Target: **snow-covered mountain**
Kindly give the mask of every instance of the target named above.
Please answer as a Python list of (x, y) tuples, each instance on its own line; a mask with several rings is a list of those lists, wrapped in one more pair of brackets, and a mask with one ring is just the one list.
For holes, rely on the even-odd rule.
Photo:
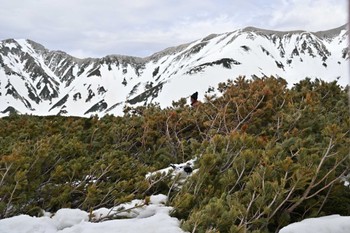
[(282, 77), (292, 84), (306, 77), (323, 79), (328, 81), (337, 80), (342, 85), (347, 85), (349, 80), (349, 67), (348, 34), (347, 25), (335, 29), (317, 32), (295, 31), (284, 32), (267, 30), (250, 27), (223, 34), (213, 34), (190, 43), (166, 49), (145, 58), (116, 55), (111, 55), (101, 58), (93, 58), (79, 59), (61, 51), (51, 51), (34, 41), (9, 39), (0, 42), (0, 116), (8, 115), (12, 111), (36, 115), (65, 115), (84, 116), (88, 117), (95, 114), (101, 116), (108, 114), (121, 115), (124, 105), (134, 106), (157, 102), (163, 107), (171, 105), (172, 101), (191, 95), (195, 91), (199, 91), (199, 98), (203, 98), (204, 94), (214, 90), (218, 83), (244, 75), (248, 77), (255, 75), (259, 77), (272, 75)]

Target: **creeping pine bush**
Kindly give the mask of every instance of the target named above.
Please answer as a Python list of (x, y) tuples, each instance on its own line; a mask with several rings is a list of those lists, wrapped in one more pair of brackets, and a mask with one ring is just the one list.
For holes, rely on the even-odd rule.
[(202, 112), (208, 113), (204, 119), (208, 139), (202, 141), (202, 154), (198, 165), (199, 171), (191, 177), (180, 192), (173, 196), (171, 202), (175, 209), (173, 215), (183, 220), (183, 229), (192, 232), (273, 232), (292, 221), (297, 221), (303, 218), (336, 213), (346, 215), (350, 215), (349, 188), (344, 186), (340, 180), (349, 172), (349, 120), (347, 90), (340, 87), (334, 82), (328, 83), (318, 80), (312, 81), (307, 78), (288, 90), (285, 80), (272, 78), (246, 80), (242, 78), (218, 86), (224, 96), (209, 101), (204, 106)]
[[(169, 202), (174, 208), (173, 215), (181, 219), (183, 229), (192, 232), (273, 232), (287, 224), (304, 218), (332, 214), (350, 215), (349, 187), (344, 186), (342, 180), (349, 172), (349, 134), (350, 122), (348, 108), (347, 88), (340, 87), (337, 83), (306, 79), (288, 89), (285, 79), (270, 77), (247, 79), (239, 76), (236, 80), (218, 84), (219, 96), (206, 96), (202, 104), (196, 108), (188, 107), (184, 98), (173, 102), (173, 106), (163, 109), (156, 104), (126, 109), (123, 117), (108, 115), (101, 118), (94, 116), (87, 118), (52, 116), (44, 117), (12, 114), (0, 119), (0, 218), (21, 214), (39, 215), (42, 210), (53, 212), (63, 207), (78, 208), (88, 211), (100, 207), (109, 207), (137, 198), (143, 198), (156, 193), (169, 194)], [(172, 163), (182, 163), (194, 157), (198, 157), (196, 165), (197, 170), (180, 189), (172, 189), (172, 179), (159, 179), (154, 182), (145, 179), (145, 174), (168, 166)]]

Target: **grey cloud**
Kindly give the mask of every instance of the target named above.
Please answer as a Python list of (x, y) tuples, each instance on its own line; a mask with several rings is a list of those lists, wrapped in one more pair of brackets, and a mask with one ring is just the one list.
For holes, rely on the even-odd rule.
[[(329, 25), (340, 26), (346, 14), (343, 9), (347, 6), (347, 0), (321, 0), (317, 1), (305, 0), (273, 0), (269, 1), (261, 0), (250, 1), (242, 0), (161, 0), (133, 1), (117, 0), (24, 0), (0, 0), (0, 39), (15, 38), (26, 38), (34, 40), (50, 49), (61, 50), (80, 56), (94, 56), (99, 57), (111, 54), (122, 54), (140, 56), (147, 56), (162, 49), (198, 39), (212, 33), (221, 33), (248, 26), (253, 26), (278, 30), (304, 29), (309, 30), (316, 28), (328, 29)], [(327, 7), (337, 12), (337, 15), (325, 22), (323, 14), (327, 11)], [(303, 15), (310, 11), (310, 15)], [(315, 2), (319, 2), (318, 6)]]

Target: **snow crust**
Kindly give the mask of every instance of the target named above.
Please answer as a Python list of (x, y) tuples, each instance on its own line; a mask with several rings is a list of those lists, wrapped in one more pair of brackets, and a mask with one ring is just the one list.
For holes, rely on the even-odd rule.
[[(150, 203), (145, 205), (144, 200), (133, 200), (132, 202), (117, 206), (111, 209), (103, 208), (94, 211), (94, 222), (89, 222), (89, 213), (78, 209), (60, 209), (50, 218), (47, 213), (42, 217), (33, 217), (26, 215), (22, 215), (0, 220), (0, 233), (97, 233), (135, 233), (139, 232), (146, 233), (181, 233), (183, 232), (179, 226), (179, 221), (175, 218), (168, 216), (172, 208), (164, 205), (167, 200), (166, 195), (155, 195), (150, 197)], [(130, 217), (127, 219), (120, 219), (104, 221), (97, 221), (106, 216), (129, 208), (133, 209), (117, 216), (122, 217)]]
[(316, 218), (312, 218), (306, 219), (300, 222), (294, 223), (291, 224), (283, 228), (278, 232), (281, 233), (335, 233), (349, 233), (350, 231), (350, 216), (331, 215), (329, 216), (322, 217)]

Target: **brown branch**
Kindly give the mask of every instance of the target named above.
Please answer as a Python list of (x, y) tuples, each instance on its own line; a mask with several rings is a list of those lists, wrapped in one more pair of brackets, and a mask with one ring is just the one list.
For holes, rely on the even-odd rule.
[[(332, 141), (332, 139), (331, 138), (329, 144), (325, 153), (322, 157), (317, 168), (315, 173), (309, 185), (305, 191), (304, 192), (301, 198), (297, 201), (290, 207), (287, 210), (287, 212), (291, 213), (294, 209), (300, 205), (308, 196), (311, 191), (315, 186), (315, 182), (322, 166), (329, 154), (333, 146)], [(329, 185), (325, 186), (328, 187)]]
[(12, 162), (8, 167), (7, 163), (5, 163), (6, 170), (4, 174), (1, 174), (2, 178), (0, 182), (0, 185), (1, 187), (7, 174), (10, 170), (13, 164)]
[(127, 209), (123, 209), (116, 212), (110, 215), (110, 214), (113, 210), (113, 208), (111, 209), (107, 215), (107, 216), (104, 217), (99, 219), (94, 220), (93, 222), (102, 222), (106, 220), (109, 220), (117, 218), (120, 213), (128, 212), (134, 209), (141, 208), (147, 205), (148, 204), (144, 203), (140, 205), (137, 205), (133, 207)]
[(253, 109), (240, 121), (233, 131), (235, 131), (248, 119), (259, 106), (261, 104), (265, 97), (265, 95), (262, 96), (262, 97)]

